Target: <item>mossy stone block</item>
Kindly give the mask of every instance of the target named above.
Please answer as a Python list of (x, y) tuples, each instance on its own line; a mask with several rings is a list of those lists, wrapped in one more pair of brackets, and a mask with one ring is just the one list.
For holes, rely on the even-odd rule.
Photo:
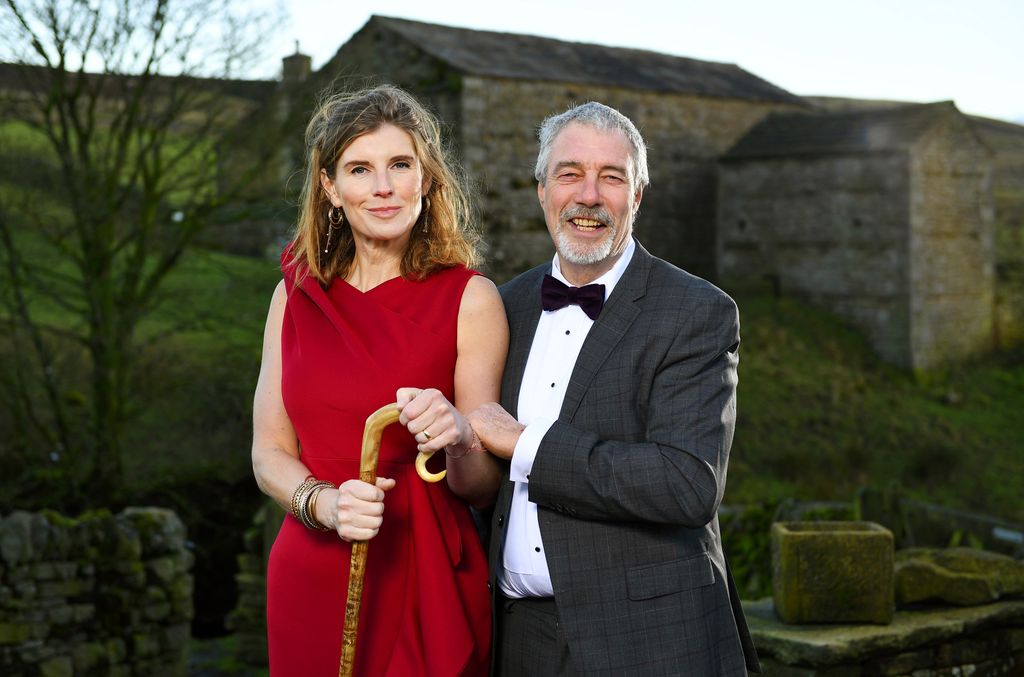
[(15, 645), (20, 644), (32, 637), (32, 625), (27, 623), (11, 622), (0, 623), (0, 645)]
[(1002, 598), (1024, 594), (1024, 563), (1002, 554), (966, 548), (935, 549), (931, 548), (916, 548), (897, 551), (895, 569), (895, 591), (897, 604), (910, 604), (926, 601), (939, 601), (962, 606), (987, 604)]
[(894, 540), (890, 531), (874, 522), (777, 522), (772, 525), (773, 600), (777, 614), (785, 623), (891, 623), (894, 611)]
[(105, 646), (99, 642), (87, 642), (74, 647), (72, 656), (75, 672), (80, 674), (97, 673), (101, 667), (105, 665), (107, 661), (107, 651)]
[(38, 674), (42, 677), (73, 677), (74, 673), (72, 658), (68, 656), (58, 656), (39, 663)]

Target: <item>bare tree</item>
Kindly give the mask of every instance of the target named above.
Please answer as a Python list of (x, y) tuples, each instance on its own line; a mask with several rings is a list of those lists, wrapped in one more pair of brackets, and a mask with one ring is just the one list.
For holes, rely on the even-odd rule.
[(221, 219), (273, 151), (273, 139), (260, 136), (264, 149), (226, 171), (225, 153), (235, 125), (254, 104), (243, 89), (259, 85), (234, 80), (257, 54), (268, 17), (251, 14), (248, 3), (228, 0), (3, 0), (0, 10), (0, 98), (4, 107), (3, 167), (0, 171), (0, 279), (3, 283), (1, 320), (8, 330), (3, 350), (2, 390), (13, 437), (4, 443), (32, 468), (46, 467), (79, 497), (70, 503), (88, 503), (83, 494), (109, 497), (122, 488), (122, 434), (130, 406), (130, 374), (140, 347), (139, 323), (156, 305), (160, 286), (205, 224)]

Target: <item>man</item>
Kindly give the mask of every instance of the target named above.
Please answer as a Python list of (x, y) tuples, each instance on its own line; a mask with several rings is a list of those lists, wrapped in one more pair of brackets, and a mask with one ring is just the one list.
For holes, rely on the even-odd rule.
[(722, 550), (717, 514), (725, 485), (728, 456), (734, 429), (739, 334), (736, 304), (721, 290), (647, 253), (632, 237), (632, 225), (648, 181), (645, 143), (633, 123), (615, 110), (593, 101), (544, 121), (537, 164), (538, 196), (557, 252), (553, 261), (522, 274), (501, 288), (512, 334), (500, 405), (486, 405), (468, 417), (486, 448), (509, 461), (494, 511), (490, 555), (497, 633), (495, 668), (498, 675), (742, 675), (759, 667)]

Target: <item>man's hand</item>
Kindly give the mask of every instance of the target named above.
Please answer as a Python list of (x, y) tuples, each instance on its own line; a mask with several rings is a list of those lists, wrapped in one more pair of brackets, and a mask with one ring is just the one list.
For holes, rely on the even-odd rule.
[(498, 403), (486, 403), (466, 416), (470, 424), (476, 432), (485, 448), (497, 457), (511, 459), (513, 452), (521, 434), (525, 427), (507, 412)]

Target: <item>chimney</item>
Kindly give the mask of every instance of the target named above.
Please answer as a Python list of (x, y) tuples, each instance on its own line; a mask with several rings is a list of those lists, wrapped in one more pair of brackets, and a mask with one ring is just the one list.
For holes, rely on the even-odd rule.
[(298, 40), (296, 42), (296, 48), (295, 53), (282, 59), (282, 81), (285, 86), (301, 83), (306, 80), (311, 73), (311, 56), (300, 53)]

